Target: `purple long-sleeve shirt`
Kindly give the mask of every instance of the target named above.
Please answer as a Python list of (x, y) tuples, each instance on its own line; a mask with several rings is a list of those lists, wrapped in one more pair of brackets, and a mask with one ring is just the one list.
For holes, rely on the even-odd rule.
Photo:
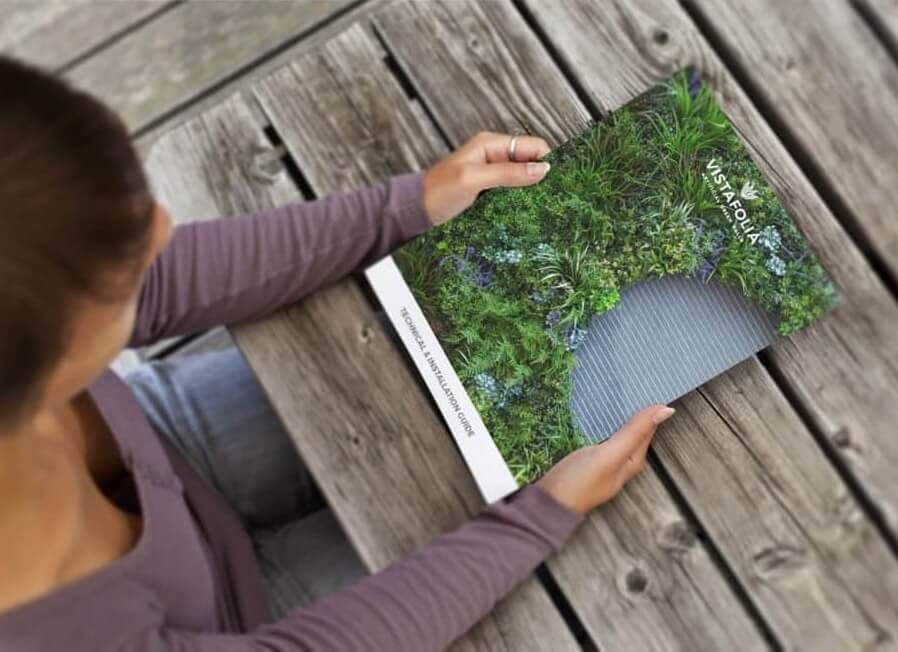
[[(406, 559), (271, 623), (262, 579), (249, 538), (230, 506), (155, 432), (126, 385), (108, 370), (88, 389), (118, 442), (136, 485), (143, 522), (141, 538), (129, 553), (102, 569), (37, 600), (0, 614), (0, 650), (88, 652), (125, 651), (232, 652), (306, 650), (387, 650), (391, 652), (439, 650), (464, 633), (567, 538), (582, 518), (535, 487), (526, 487), (509, 500), (488, 506), (480, 515)], [(148, 273), (142, 288), (132, 346), (262, 316), (378, 259), (431, 226), (424, 210), (421, 174), (407, 174), (374, 187), (260, 213), (181, 226)]]

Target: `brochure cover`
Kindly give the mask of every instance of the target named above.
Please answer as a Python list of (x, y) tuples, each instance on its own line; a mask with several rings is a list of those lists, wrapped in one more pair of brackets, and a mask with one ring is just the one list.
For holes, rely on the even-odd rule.
[(549, 153), (550, 173), (535, 187), (488, 190), (463, 214), (409, 243), (368, 269), (367, 276), (442, 413), (486, 501), (495, 501), (534, 479), (574, 448), (606, 439), (637, 410), (653, 403), (669, 403), (772, 343), (818, 319), (838, 302), (835, 289), (695, 69), (679, 72)]

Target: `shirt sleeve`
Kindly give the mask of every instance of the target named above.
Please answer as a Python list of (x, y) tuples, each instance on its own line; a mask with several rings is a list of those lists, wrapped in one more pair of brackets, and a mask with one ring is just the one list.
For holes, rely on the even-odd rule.
[(308, 607), (294, 611), (281, 620), (244, 635), (205, 635), (161, 629), (146, 630), (126, 650), (164, 652), (285, 652), (289, 651), (344, 652), (422, 652), (443, 650), (485, 616), (503, 596), (530, 575), (545, 558), (560, 547), (584, 518), (560, 504), (536, 486), (527, 486), (508, 500), (495, 503), (457, 530), (441, 536), (419, 552), (344, 589), (335, 592)]
[(380, 185), (306, 202), (297, 202), (263, 212), (190, 223), (176, 227), (172, 239), (147, 272), (139, 295), (136, 322), (128, 346), (141, 346), (166, 337), (202, 331), (218, 325), (231, 324), (263, 316), (380, 259), (411, 238), (433, 227), (424, 209), (422, 172), (399, 175)]

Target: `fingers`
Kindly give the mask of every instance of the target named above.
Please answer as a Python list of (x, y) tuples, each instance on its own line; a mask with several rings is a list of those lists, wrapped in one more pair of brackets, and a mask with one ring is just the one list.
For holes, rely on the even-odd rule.
[(646, 450), (658, 424), (670, 417), (674, 412), (673, 408), (660, 405), (654, 405), (643, 409), (638, 412), (617, 432), (602, 445), (606, 448), (605, 455), (610, 456), (613, 460), (622, 464), (629, 458), (636, 455), (644, 446)]
[(549, 164), (537, 161), (551, 150), (543, 138), (524, 135), (517, 136), (514, 154), (514, 161), (510, 160), (511, 135), (491, 132), (481, 132), (472, 138), (457, 151), (465, 162), (464, 177), (465, 187), (477, 192), (494, 187), (518, 187), (531, 185), (541, 180), (549, 170)]
[(473, 187), (478, 190), (499, 187), (517, 187), (531, 185), (541, 180), (549, 170), (549, 163), (535, 162), (519, 163), (505, 162), (499, 163), (471, 164), (466, 173)]
[(653, 437), (648, 437), (635, 453), (628, 457), (628, 462), (624, 470), (624, 482), (628, 481), (643, 470), (646, 464), (646, 458), (649, 447), (652, 441)]
[[(498, 163), (510, 161), (510, 146), (513, 135), (493, 132), (481, 132), (471, 139), (464, 147), (470, 146), (482, 156), (481, 160), (485, 163)], [(514, 157), (515, 162), (535, 161), (547, 154), (550, 150), (548, 143), (543, 139), (535, 136), (519, 135), (516, 141)]]

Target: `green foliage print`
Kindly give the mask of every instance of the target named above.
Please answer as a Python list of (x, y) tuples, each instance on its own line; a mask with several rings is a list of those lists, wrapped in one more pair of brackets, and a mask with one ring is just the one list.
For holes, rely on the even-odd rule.
[(615, 308), (622, 289), (639, 281), (673, 274), (694, 275), (706, 282), (713, 277), (737, 288), (776, 317), (780, 334), (787, 335), (814, 321), (835, 305), (836, 293), (801, 236), (753, 162), (717, 103), (692, 70), (682, 71), (547, 155), (552, 167), (545, 180), (533, 187), (495, 190), (484, 194), (461, 216), (402, 247), (395, 255), (396, 262), (515, 476), (521, 482), (531, 481), (585, 440), (569, 409), (574, 354), (593, 316)]

